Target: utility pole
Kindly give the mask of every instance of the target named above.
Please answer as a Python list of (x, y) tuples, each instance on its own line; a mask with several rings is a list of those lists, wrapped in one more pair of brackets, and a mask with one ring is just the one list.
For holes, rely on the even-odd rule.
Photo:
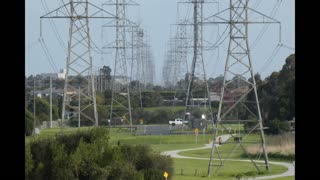
[(79, 85), (78, 94), (78, 126), (80, 129), (80, 124), (81, 110), (81, 92), (80, 87)]
[(36, 119), (36, 104), (35, 89), (35, 78), (34, 76), (34, 80), (33, 93), (33, 132), (35, 136)]
[[(267, 16), (248, 7), (249, 0), (230, 0), (230, 7), (227, 9), (217, 13), (206, 20), (204, 23), (215, 23), (226, 24), (230, 26), (228, 51), (225, 67), (223, 85), (221, 89), (220, 99), (215, 129), (208, 168), (208, 177), (212, 175), (213, 158), (215, 153), (216, 147), (214, 142), (217, 137), (217, 129), (220, 127), (229, 132), (234, 141), (227, 141), (234, 144), (234, 148), (227, 156), (218, 166), (215, 172), (216, 174), (223, 165), (225, 161), (228, 160), (232, 153), (236, 151), (239, 147), (244, 151), (259, 173), (260, 170), (255, 160), (248, 154), (247, 154), (243, 143), (249, 144), (255, 143), (259, 143), (263, 151), (264, 165), (267, 171), (269, 168), (269, 163), (267, 154), (263, 129), (262, 119), (258, 97), (257, 91), (257, 87), (254, 74), (250, 52), (250, 48), (248, 38), (248, 24), (271, 23), (281, 23)], [(231, 123), (235, 123), (244, 125), (248, 130), (240, 134), (236, 137), (223, 125)], [(246, 139), (254, 130), (258, 131), (260, 135), (260, 141), (256, 142), (246, 141)], [(261, 17), (261, 22), (257, 17), (253, 20), (248, 18), (248, 11), (250, 11)], [(247, 115), (237, 115), (238, 110), (246, 111)], [(223, 17), (224, 12), (228, 12), (229, 9), (229, 14), (224, 15), (230, 18)], [(225, 95), (231, 97), (229, 100), (225, 99)], [(241, 93), (235, 94), (230, 93), (237, 91)], [(250, 81), (245, 78), (245, 76), (249, 76)], [(231, 83), (236, 84), (234, 88)], [(226, 105), (231, 102), (230, 106)]]
[[(95, 79), (93, 73), (93, 67), (91, 51), (92, 50), (91, 45), (92, 41), (89, 28), (89, 19), (100, 18), (115, 18), (115, 16), (93, 4), (85, 0), (70, 0), (70, 2), (52, 11), (41, 17), (41, 19), (46, 18), (66, 18), (70, 20), (69, 36), (66, 66), (66, 74), (65, 78), (62, 113), (61, 128), (61, 133), (63, 133), (63, 126), (66, 112), (75, 111), (79, 110), (77, 106), (73, 106), (70, 102), (76, 99), (76, 94), (78, 86), (83, 86), (79, 94), (85, 98), (80, 99), (84, 101), (80, 110), (80, 114), (85, 118), (93, 122), (96, 127), (98, 126), (98, 118), (96, 102), (96, 96)], [(93, 107), (93, 109), (90, 116), (83, 111), (89, 107)], [(76, 85), (72, 82), (78, 79), (77, 78), (81, 79), (83, 82)], [(98, 16), (97, 14), (102, 11), (104, 12), (109, 16)], [(94, 13), (89, 14), (88, 7)]]
[(52, 76), (50, 76), (50, 128), (52, 128)]

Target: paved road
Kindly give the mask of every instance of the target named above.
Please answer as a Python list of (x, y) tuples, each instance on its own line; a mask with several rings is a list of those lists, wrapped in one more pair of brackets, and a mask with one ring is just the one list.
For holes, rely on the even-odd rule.
[[(162, 125), (137, 125), (137, 130), (136, 134), (139, 135), (164, 135), (175, 134), (174, 132), (170, 132), (175, 129), (179, 129), (180, 126), (176, 125), (175, 127), (170, 127), (169, 125), (165, 125), (166, 124)], [(193, 134), (193, 132), (179, 132), (179, 134), (191, 134), (189, 133)], [(201, 134), (201, 131), (199, 131), (199, 134)]]
[[(295, 170), (293, 164), (284, 162), (277, 162), (269, 161), (270, 165), (271, 164), (281, 165), (287, 167), (288, 169), (287, 171), (281, 174), (274, 175), (264, 176), (253, 178), (248, 178), (248, 180), (255, 180), (266, 179), (282, 177), (289, 176), (294, 176), (295, 174)], [(209, 160), (209, 158), (202, 158), (183, 156), (178, 154), (179, 152), (186, 151), (194, 150), (211, 148), (212, 147), (212, 143), (208, 144), (205, 145), (205, 146), (198, 148), (186, 149), (178, 150), (166, 151), (161, 153), (161, 154), (166, 155), (168, 155), (174, 158), (183, 158), (194, 159), (205, 160)], [(231, 135), (221, 135), (222, 143), (228, 140), (231, 136)], [(228, 159), (228, 161), (235, 161), (250, 162), (250, 160), (242, 160), (232, 159)], [(263, 161), (255, 161), (258, 162), (265, 162)], [(217, 146), (219, 146), (218, 144)]]
[(136, 127), (138, 128), (136, 134), (145, 135), (143, 134), (150, 135), (158, 135), (162, 134), (162, 135), (166, 134), (170, 134), (170, 130), (168, 126), (169, 125), (140, 125)]

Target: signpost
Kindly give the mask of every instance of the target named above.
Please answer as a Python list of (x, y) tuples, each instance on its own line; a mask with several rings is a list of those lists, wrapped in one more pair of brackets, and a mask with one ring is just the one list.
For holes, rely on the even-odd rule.
[(139, 121), (142, 126), (143, 123), (143, 119), (141, 118), (140, 117)]
[(170, 175), (166, 172), (165, 171), (163, 176), (166, 178), (166, 180), (167, 180), (168, 175)]
[(195, 135), (196, 138), (195, 139), (197, 145), (197, 140), (199, 129), (197, 128), (194, 129)]

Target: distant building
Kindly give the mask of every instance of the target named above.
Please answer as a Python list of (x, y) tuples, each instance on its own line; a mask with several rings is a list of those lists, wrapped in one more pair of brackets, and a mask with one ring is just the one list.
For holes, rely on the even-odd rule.
[(220, 101), (220, 97), (217, 92), (210, 92), (210, 98), (211, 102), (216, 101)]
[(112, 76), (112, 79), (111, 79), (114, 83), (113, 89), (114, 88), (116, 90), (122, 90), (127, 88), (126, 80), (128, 84), (129, 82), (129, 78), (125, 76)]
[(237, 97), (241, 96), (245, 94), (249, 91), (249, 86), (242, 86), (231, 90), (229, 93), (229, 95), (233, 97)]
[(40, 76), (44, 77), (42, 78), (47, 78), (52, 77), (52, 79), (65, 79), (66, 75), (66, 69), (61, 69), (59, 73), (41, 73)]
[[(38, 90), (39, 91), (35, 91), (36, 96), (41, 98), (46, 97), (50, 95), (50, 88), (40, 91)], [(57, 89), (53, 88), (52, 90), (52, 94), (54, 98), (60, 96), (64, 95), (63, 94), (63, 89)], [(33, 91), (30, 93), (33, 94)]]
[(128, 83), (129, 78), (125, 76), (112, 76), (112, 81), (114, 78), (114, 83), (119, 84), (123, 84), (123, 86), (126, 82), (126, 79)]
[[(50, 94), (50, 88), (43, 90), (37, 90), (35, 91), (35, 95), (40, 98), (48, 97)], [(61, 89), (52, 88), (52, 94), (53, 98), (56, 98), (60, 96), (63, 96), (63, 91), (65, 90)], [(76, 95), (78, 92), (74, 90), (68, 89), (67, 94), (70, 95)], [(33, 91), (32, 91), (28, 94), (33, 95)]]
[(61, 69), (59, 74), (58, 72), (58, 78), (61, 79), (65, 79), (66, 75), (66, 69)]

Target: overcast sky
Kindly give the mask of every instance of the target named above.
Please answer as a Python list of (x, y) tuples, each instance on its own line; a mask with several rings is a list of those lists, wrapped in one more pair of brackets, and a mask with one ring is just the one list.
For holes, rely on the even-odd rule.
[[(269, 16), (272, 12), (276, 12), (273, 18), (281, 22), (281, 41), (284, 46), (276, 48), (279, 42), (279, 25), (269, 25), (262, 36), (251, 51), (251, 55), (255, 72), (263, 72), (262, 77), (269, 75), (273, 71), (277, 71), (281, 69), (285, 61), (285, 58), (294, 52), (295, 42), (295, 5), (293, 0), (251, 0), (248, 5), (253, 7), (258, 11)], [(156, 70), (156, 84), (162, 84), (162, 67), (165, 55), (166, 45), (170, 36), (174, 31), (174, 24), (177, 18), (177, 4), (178, 0), (135, 0), (140, 4), (139, 8), (132, 6), (128, 11), (128, 15), (135, 21), (140, 13), (141, 26), (148, 32), (148, 39), (153, 52)], [(54, 71), (48, 60), (41, 45), (38, 40), (40, 36), (40, 16), (46, 14), (46, 5), (50, 11), (62, 5), (62, 0), (26, 0), (25, 28), (26, 46), (25, 44), (26, 53), (25, 57), (26, 71), (26, 76), (44, 73), (50, 73)], [(67, 47), (69, 25), (67, 20), (63, 19), (55, 19), (53, 20), (62, 43), (59, 43), (58, 39), (52, 28), (52, 24), (47, 19), (42, 21), (42, 37), (54, 61), (55, 66), (59, 69), (65, 68), (66, 64), (66, 54), (63, 47)], [(227, 51), (228, 40), (224, 40), (218, 50), (205, 52), (204, 58), (208, 78), (217, 76), (223, 73)], [(111, 29), (105, 30), (101, 36), (101, 26), (103, 22), (99, 19), (90, 21), (90, 27), (92, 39), (99, 48), (107, 42), (111, 41), (112, 37)], [(112, 53), (102, 56), (94, 51), (93, 56), (94, 70), (105, 65), (109, 66), (113, 69), (114, 58), (112, 57)], [(218, 26), (211, 26), (205, 27), (205, 31), (204, 38), (210, 42), (215, 43), (216, 39), (221, 35), (226, 26), (222, 25)], [(229, 0), (219, 0), (219, 6), (216, 4), (210, 4), (204, 14), (205, 17), (217, 13), (218, 7), (220, 11), (228, 7)], [(263, 29), (265, 25), (250, 25), (249, 30), (249, 44), (253, 43)], [(179, 4), (179, 17), (191, 16), (190, 10), (190, 5), (183, 5)], [(98, 6), (107, 1), (92, 0), (91, 2)], [(270, 59), (273, 53), (275, 53), (274, 57)], [(100, 40), (103, 36), (103, 41)]]

